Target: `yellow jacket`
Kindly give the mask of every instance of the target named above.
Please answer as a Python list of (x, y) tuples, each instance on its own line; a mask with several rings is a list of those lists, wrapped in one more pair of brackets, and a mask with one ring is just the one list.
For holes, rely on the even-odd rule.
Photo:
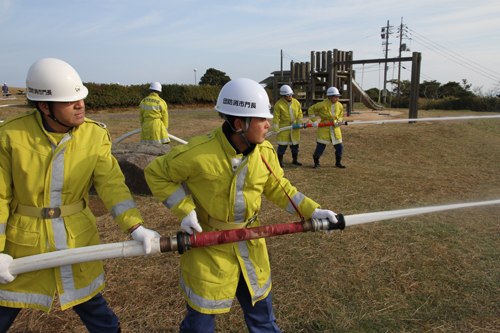
[[(273, 130), (276, 131), (283, 127), (298, 124), (302, 124), (302, 119), (303, 115), (300, 103), (297, 99), (293, 98), (289, 103), (285, 98), (281, 98), (274, 106), (273, 119)], [(300, 143), (300, 129), (293, 129), (278, 133), (276, 141), (278, 145), (295, 145)]]
[[(18, 204), (36, 207), (55, 207), (75, 203), (83, 199), (87, 203), (89, 190), (93, 182), (100, 197), (124, 232), (128, 232), (130, 226), (144, 222), (124, 182), (124, 177), (116, 160), (111, 154), (111, 144), (108, 131), (98, 123), (88, 119), (81, 125), (64, 134), (45, 132), (39, 111), (35, 111), (12, 118), (0, 125), (0, 171), (1, 175), (0, 190), (0, 250), (16, 258), (48, 252), (100, 244), (95, 217), (87, 206), (82, 211), (65, 217), (48, 219), (19, 215), (16, 211)], [(13, 282), (0, 285), (0, 306), (41, 309), (49, 313), (56, 290), (63, 310), (84, 302), (99, 292), (105, 286), (102, 261), (64, 266), (20, 274)]]
[[(259, 145), (247, 156), (237, 153), (227, 139), (221, 126), (206, 135), (193, 138), (187, 145), (174, 147), (169, 153), (153, 161), (145, 170), (146, 179), (154, 195), (181, 220), (195, 209), (204, 232), (218, 230), (207, 225), (208, 217), (227, 223), (245, 223), (258, 214), (261, 207), (261, 194), (290, 213), (295, 214), (293, 207), (272, 174), (268, 170), (261, 158), (262, 154), (286, 190), (305, 218), (309, 218), (319, 205), (296, 190), (287, 179), (283, 178), (284, 173), (280, 166), (273, 146), (267, 141)], [(245, 278), (253, 303), (265, 298), (271, 290), (271, 274), (266, 244), (264, 239), (253, 240), (193, 249), (188, 251), (181, 256), (180, 268), (180, 289), (190, 306), (200, 312), (208, 314), (224, 313), (229, 311), (233, 300), (241, 272)], [(187, 196), (180, 182), (187, 184), (193, 196)], [(258, 217), (250, 226), (261, 226)]]
[[(343, 114), (343, 107), (341, 103), (337, 101), (334, 105), (328, 98), (323, 101), (315, 104), (309, 108), (308, 113), (311, 121), (317, 121), (318, 115), (321, 119), (320, 123), (342, 122)], [(342, 143), (342, 137), (340, 127), (328, 126), (324, 126), (322, 127), (318, 127), (317, 132), (317, 137), (316, 142), (326, 144), (332, 143), (334, 145)]]
[(142, 130), (141, 131), (141, 143), (145, 143), (149, 144), (170, 142), (168, 134), (168, 108), (166, 102), (155, 93), (152, 93), (142, 100), (139, 107), (139, 113)]

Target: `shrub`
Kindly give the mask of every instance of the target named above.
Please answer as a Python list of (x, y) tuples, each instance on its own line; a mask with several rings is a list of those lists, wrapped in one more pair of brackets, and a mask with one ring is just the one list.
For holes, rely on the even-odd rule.
[[(89, 93), (85, 101), (86, 110), (99, 110), (117, 108), (123, 108), (138, 107), (142, 99), (149, 95), (149, 88), (150, 84), (124, 86), (117, 84), (99, 84), (91, 82), (83, 83), (88, 88)], [(221, 87), (217, 86), (203, 85), (184, 85), (172, 84), (170, 85), (162, 85), (162, 92), (158, 95), (169, 105), (177, 105), (216, 104)], [(28, 100), (28, 105), (36, 109), (35, 103)], [(272, 90), (266, 89), (269, 98), (272, 99)]]
[(442, 99), (436, 100), (429, 100), (419, 99), (419, 108), (429, 110), (429, 109), (452, 110), (466, 110), (483, 112), (490, 111), (500, 111), (500, 99), (493, 97), (481, 97), (473, 95), (458, 97), (446, 97)]
[[(123, 86), (116, 84), (107, 84), (83, 83), (89, 90), (89, 95), (85, 101), (87, 109), (96, 110), (114, 108), (120, 108), (137, 107), (143, 98), (149, 95), (149, 84)], [(162, 91), (159, 95), (168, 105), (212, 104), (215, 104), (221, 88), (214, 86), (199, 86), (173, 84), (169, 85), (162, 85)]]

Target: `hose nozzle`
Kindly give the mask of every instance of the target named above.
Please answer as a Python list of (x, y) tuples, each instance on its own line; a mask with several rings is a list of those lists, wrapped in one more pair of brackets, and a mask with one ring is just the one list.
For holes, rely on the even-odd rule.
[(336, 215), (337, 221), (337, 223), (330, 222), (327, 218), (315, 219), (317, 218), (313, 218), (309, 219), (310, 225), (306, 226), (305, 229), (306, 231), (310, 231), (333, 230), (341, 230), (345, 229), (345, 220), (343, 214), (340, 213)]

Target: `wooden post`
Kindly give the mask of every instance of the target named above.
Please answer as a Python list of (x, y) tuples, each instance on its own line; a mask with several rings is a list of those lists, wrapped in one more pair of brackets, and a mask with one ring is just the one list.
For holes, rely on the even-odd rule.
[[(352, 81), (354, 77), (354, 73), (352, 68), (352, 64), (349, 65), (345, 67), (347, 67), (348, 75), (347, 92), (349, 100), (350, 101), (348, 105), (347, 116), (350, 116), (353, 110), (354, 100), (352, 85)], [(347, 53), (347, 61), (352, 61), (353, 59), (353, 51), (351, 51)]]
[(333, 64), (333, 58), (332, 51), (330, 50), (328, 51), (327, 52), (327, 66), (326, 70), (327, 74), (327, 78), (326, 81), (328, 86), (327, 88), (332, 85), (332, 72), (333, 72), (335, 68)]
[(277, 89), (278, 91), (277, 84), (277, 74), (274, 74), (273, 87), (273, 99), (272, 112), (274, 112), (274, 106), (276, 103), (278, 99), (277, 98)]
[(333, 51), (333, 55), (332, 64), (333, 64), (332, 69), (331, 81), (329, 83), (329, 87), (334, 86), (338, 88), (340, 88), (336, 86), (338, 85), (338, 76), (337, 78), (338, 70), (338, 66), (335, 62), (339, 61), (339, 53), (338, 49), (334, 49)]
[(313, 102), (315, 97), (315, 63), (316, 65), (315, 59), (315, 55), (316, 57), (315, 51), (311, 51), (311, 65), (310, 84), (309, 93), (307, 99), (307, 107), (313, 106)]
[(324, 72), (325, 72), (327, 67), (326, 64), (326, 53), (327, 52), (323, 51), (321, 53), (321, 71)]
[(418, 109), (419, 87), (420, 74), (421, 58), (421, 53), (417, 52), (413, 52), (412, 60), (411, 83), (410, 94), (409, 117), (410, 119), (414, 119), (418, 118)]

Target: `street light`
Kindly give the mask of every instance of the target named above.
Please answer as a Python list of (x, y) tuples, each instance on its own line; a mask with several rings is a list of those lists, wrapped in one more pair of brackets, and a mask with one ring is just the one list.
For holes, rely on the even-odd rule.
[(197, 69), (194, 69), (195, 82), (195, 86), (197, 84), (196, 81), (196, 75)]

